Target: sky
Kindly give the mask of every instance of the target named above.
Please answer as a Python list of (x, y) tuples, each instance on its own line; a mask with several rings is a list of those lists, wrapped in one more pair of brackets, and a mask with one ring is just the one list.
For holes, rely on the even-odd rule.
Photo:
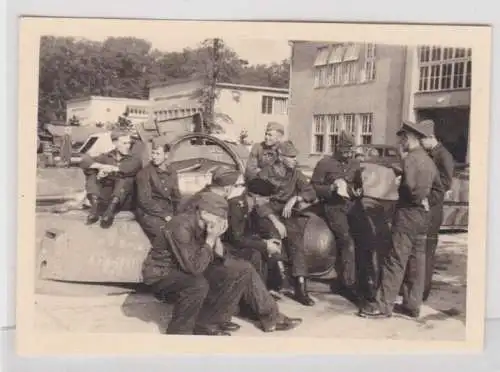
[[(98, 32), (92, 29), (84, 30), (72, 31), (69, 35), (67, 31), (63, 33), (51, 32), (52, 36), (71, 36), (85, 38), (98, 41), (102, 41), (110, 36), (138, 37), (150, 41), (153, 47), (165, 52), (174, 51), (182, 51), (183, 48), (189, 47), (194, 48), (207, 37), (195, 32), (187, 33), (180, 33), (174, 37), (167, 34), (160, 34), (156, 32), (148, 32), (148, 30), (134, 30), (135, 32), (128, 34), (112, 32), (105, 34)], [(266, 64), (274, 62), (278, 62), (290, 57), (291, 49), (287, 40), (265, 39), (237, 38), (221, 35), (226, 45), (233, 49), (241, 58), (246, 60), (251, 64)]]

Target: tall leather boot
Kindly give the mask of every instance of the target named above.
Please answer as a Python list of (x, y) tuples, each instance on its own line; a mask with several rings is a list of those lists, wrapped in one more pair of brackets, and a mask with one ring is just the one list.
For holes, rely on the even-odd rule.
[(90, 203), (90, 208), (89, 213), (86, 220), (86, 225), (90, 225), (96, 223), (99, 219), (99, 199), (96, 195), (90, 194), (87, 197)]
[(104, 228), (108, 228), (112, 226), (116, 213), (117, 208), (119, 204), (120, 200), (118, 197), (113, 197), (110, 202), (106, 210), (101, 218), (101, 227)]
[(295, 287), (294, 296), (296, 300), (300, 303), (305, 306), (311, 306), (315, 305), (315, 304), (314, 300), (310, 297), (308, 293), (306, 284), (306, 280), (304, 277), (300, 276), (295, 278)]

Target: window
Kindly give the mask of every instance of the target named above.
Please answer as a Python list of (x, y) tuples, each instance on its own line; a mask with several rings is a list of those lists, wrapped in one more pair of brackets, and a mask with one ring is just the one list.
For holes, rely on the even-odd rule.
[(357, 74), (356, 73), (357, 63), (353, 62), (349, 63), (343, 64), (343, 83), (346, 84), (351, 84), (356, 83)]
[[(323, 47), (319, 48), (314, 63), (314, 88), (333, 86), (338, 86), (346, 84), (355, 84), (359, 82), (363, 82), (370, 81), (375, 79), (375, 44), (366, 44), (368, 45), (365, 51), (365, 62), (359, 60), (361, 44), (356, 44), (350, 43), (348, 44), (334, 44), (328, 47)], [(364, 68), (360, 75), (360, 67)]]
[(283, 97), (266, 96), (262, 96), (262, 114), (286, 115), (288, 110), (287, 106), (288, 100), (287, 98)]
[(345, 114), (344, 117), (344, 128), (343, 128), (347, 133), (351, 134), (355, 134), (355, 115), (353, 114)]
[(287, 113), (287, 99), (285, 98), (281, 98), (275, 97), (273, 100), (273, 113), (276, 114), (286, 115)]
[(434, 46), (422, 46), (418, 48), (419, 68), (419, 91), (423, 92), (428, 91), (433, 91), (462, 89), (471, 87), (471, 49), (463, 48), (454, 48)]
[(363, 77), (363, 81), (371, 81), (375, 80), (376, 69), (375, 68), (375, 44), (371, 43), (366, 45), (365, 52), (365, 60), (363, 72), (364, 76)]
[(352, 44), (347, 46), (344, 56), (344, 61), (357, 61), (359, 58), (359, 45), (357, 44)]
[(315, 58), (314, 66), (323, 66), (327, 64), (328, 63), (328, 59), (330, 52), (329, 47), (321, 47), (323, 48), (319, 48), (316, 59)]
[(370, 114), (361, 114), (360, 117), (361, 127), (361, 131), (360, 135), (361, 137), (361, 143), (364, 144), (371, 144), (372, 142), (372, 137), (373, 135), (372, 130), (373, 116), (370, 112)]
[(362, 113), (358, 114), (350, 113), (346, 114), (336, 113), (334, 114), (322, 114), (314, 115), (313, 120), (312, 141), (311, 152), (317, 154), (334, 152), (337, 144), (338, 144), (341, 131), (345, 131), (354, 137), (356, 145), (363, 144), (371, 144), (373, 135), (373, 113)]
[(313, 147), (312, 151), (315, 153), (324, 153), (325, 151), (325, 115), (314, 115), (313, 134)]
[(336, 114), (338, 115), (327, 115), (327, 119), (328, 127), (327, 127), (329, 146), (329, 151), (327, 152), (333, 153), (335, 150), (336, 145), (338, 144), (341, 124), (341, 119), (340, 115)]
[(262, 114), (272, 114), (272, 108), (273, 102), (272, 97), (268, 96), (263, 96), (262, 99)]

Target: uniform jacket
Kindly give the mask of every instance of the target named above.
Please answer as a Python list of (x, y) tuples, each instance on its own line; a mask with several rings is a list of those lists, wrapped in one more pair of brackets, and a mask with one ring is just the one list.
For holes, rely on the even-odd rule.
[(435, 164), (422, 148), (415, 148), (417, 149), (410, 150), (408, 154), (403, 160), (403, 172), (401, 182), (399, 189), (399, 194), (398, 207), (417, 207), (421, 208), (423, 200), (429, 197), (431, 190), (433, 184), (437, 178), (437, 170)]
[(84, 154), (81, 160), (80, 165), (86, 175), (92, 174), (98, 171), (89, 167), (94, 163), (97, 163), (110, 165), (114, 165), (119, 167), (118, 177), (135, 177), (137, 173), (142, 167), (142, 161), (139, 157), (131, 155), (125, 155), (118, 161), (117, 154), (117, 150), (114, 150), (101, 154), (96, 157), (91, 157), (88, 155)]
[(136, 178), (137, 192), (137, 207), (139, 211), (145, 214), (163, 218), (174, 215), (181, 198), (178, 182), (177, 173), (169, 168), (164, 171), (150, 163), (138, 173)]
[(252, 179), (257, 176), (259, 171), (263, 169), (265, 166), (273, 164), (277, 159), (277, 145), (269, 146), (266, 145), (265, 142), (254, 144), (250, 152), (246, 167), (245, 175), (247, 179)]
[(440, 183), (436, 182), (432, 189), (430, 200), (431, 205), (436, 205), (442, 203), (444, 200), (444, 194), (451, 188), (454, 170), (454, 161), (452, 156), (442, 144), (438, 143), (438, 145), (428, 152), (435, 164), (438, 172), (438, 176)]
[(263, 253), (264, 257), (267, 255), (267, 243), (255, 233), (253, 232), (251, 214), (252, 210), (248, 202), (248, 197), (246, 193), (238, 197), (228, 200), (229, 209), (228, 218), (228, 229), (222, 239), (236, 249), (253, 249)]
[(326, 156), (318, 162), (314, 170), (311, 178), (311, 182), (319, 198), (327, 204), (337, 205), (342, 205), (347, 202), (335, 192), (331, 190), (331, 185), (338, 179), (343, 179), (352, 187), (358, 188), (362, 187), (361, 172), (361, 167), (360, 162), (356, 159), (349, 159), (345, 162), (341, 161), (334, 156)]
[[(142, 273), (145, 284), (152, 284), (159, 280), (173, 271), (179, 270), (191, 275), (202, 275), (208, 266), (214, 260), (214, 254), (212, 248), (205, 243), (205, 230), (198, 225), (196, 213), (184, 213), (176, 216), (169, 222), (164, 230), (155, 239), (143, 265)], [(171, 239), (166, 238), (168, 233)]]
[(275, 162), (274, 164), (266, 166), (258, 173), (257, 177), (263, 180), (270, 182), (276, 189), (276, 193), (269, 198), (270, 202), (264, 205), (257, 207), (257, 212), (259, 216), (264, 217), (276, 213), (280, 213), (288, 200), (294, 196), (301, 196), (305, 202), (312, 202), (316, 200), (316, 193), (313, 187), (309, 182), (307, 178), (298, 168), (287, 169), (282, 176), (280, 171), (282, 166), (280, 163)]

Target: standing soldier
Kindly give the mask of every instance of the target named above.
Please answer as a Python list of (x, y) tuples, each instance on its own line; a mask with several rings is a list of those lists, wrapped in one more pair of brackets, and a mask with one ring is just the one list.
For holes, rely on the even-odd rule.
[(255, 178), (261, 169), (265, 166), (274, 163), (277, 158), (277, 146), (282, 141), (284, 134), (284, 127), (282, 124), (275, 122), (269, 122), (266, 128), (265, 139), (263, 142), (255, 144), (252, 148), (247, 162), (245, 174), (247, 180)]
[(425, 120), (419, 123), (421, 130), (427, 134), (421, 141), (422, 146), (427, 152), (436, 165), (439, 177), (441, 187), (434, 187), (429, 198), (430, 212), (430, 220), (426, 246), (426, 270), (423, 300), (426, 301), (430, 293), (432, 277), (434, 268), (434, 260), (436, 248), (438, 243), (439, 231), (442, 223), (443, 215), (443, 207), (445, 195), (451, 188), (452, 181), (454, 170), (454, 161), (452, 156), (448, 151), (437, 139), (434, 132), (434, 122), (431, 120)]
[(334, 235), (339, 249), (340, 258), (338, 268), (343, 288), (349, 292), (353, 290), (356, 279), (355, 256), (355, 245), (349, 229), (348, 214), (351, 205), (350, 196), (357, 196), (362, 185), (360, 173), (361, 169), (359, 160), (352, 158), (352, 148), (354, 144), (353, 138), (342, 131), (335, 154), (325, 157), (318, 162), (313, 172), (311, 182), (320, 200), (324, 207), (323, 211), (325, 219)]
[(309, 295), (307, 290), (306, 279), (308, 275), (308, 269), (305, 255), (304, 238), (303, 234), (307, 217), (297, 213), (296, 207), (303, 203), (310, 203), (316, 200), (316, 193), (305, 176), (297, 167), (296, 157), (298, 153), (295, 147), (291, 141), (284, 141), (278, 145), (278, 161), (266, 166), (258, 173), (257, 178), (272, 185), (276, 191), (269, 197), (269, 201), (257, 206), (258, 228), (260, 235), (267, 239), (280, 239), (287, 238), (291, 268), (291, 275), (294, 280), (294, 294), (297, 301), (306, 306), (313, 306), (314, 302)]
[[(363, 317), (376, 318), (390, 317), (394, 311), (418, 319), (423, 294), (425, 278), (425, 246), (429, 217), (429, 211), (428, 198), (430, 194), (432, 185), (437, 175), (437, 171), (433, 162), (421, 146), (420, 140), (428, 134), (417, 125), (410, 122), (403, 122), (402, 128), (398, 132), (402, 148), (407, 154), (403, 159), (403, 172), (399, 189), (399, 197), (396, 207), (392, 229), (392, 244), (391, 251), (385, 259), (381, 271), (381, 282), (376, 297), (376, 303), (367, 304), (360, 309), (359, 315)], [(408, 273), (403, 294), (403, 302), (400, 306), (394, 304), (405, 276), (405, 268)]]
[(137, 192), (137, 205), (136, 214), (138, 222), (149, 239), (152, 243), (161, 230), (174, 215), (181, 198), (178, 181), (177, 173), (167, 165), (168, 156), (170, 151), (170, 146), (167, 144), (160, 144), (154, 143), (153, 145), (151, 162), (147, 165), (138, 173), (136, 178)]

